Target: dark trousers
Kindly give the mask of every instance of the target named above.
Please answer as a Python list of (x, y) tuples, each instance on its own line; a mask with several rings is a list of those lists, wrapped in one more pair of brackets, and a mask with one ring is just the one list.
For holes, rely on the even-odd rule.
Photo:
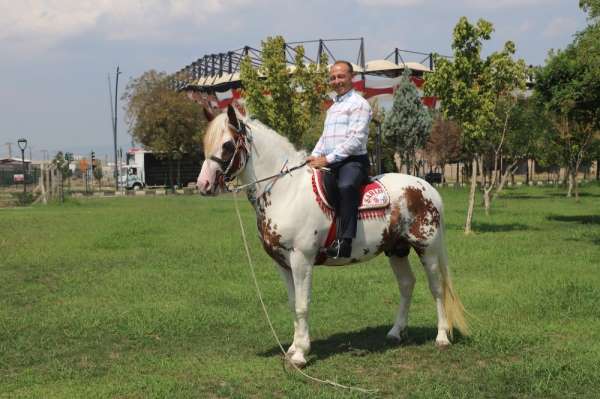
[(337, 239), (351, 239), (356, 236), (357, 220), (360, 197), (360, 188), (367, 182), (369, 167), (369, 160), (366, 154), (365, 155), (351, 156), (340, 162), (328, 165), (328, 167), (331, 171), (324, 174), (328, 197), (332, 205), (335, 209), (337, 219), (336, 230)]

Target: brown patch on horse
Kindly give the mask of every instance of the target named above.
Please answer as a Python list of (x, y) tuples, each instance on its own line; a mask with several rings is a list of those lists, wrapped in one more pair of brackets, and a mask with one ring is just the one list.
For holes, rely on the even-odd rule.
[(257, 221), (257, 226), (262, 244), (264, 249), (271, 258), (281, 267), (288, 270), (291, 268), (287, 263), (285, 255), (282, 251), (290, 251), (281, 242), (281, 234), (278, 234), (276, 224), (272, 226), (272, 220), (266, 218), (266, 208), (271, 205), (270, 194), (269, 192), (265, 192), (258, 198), (256, 203)]
[(257, 221), (257, 225), (262, 243), (264, 249), (271, 258), (280, 266), (286, 269), (290, 269), (289, 265), (287, 264), (285, 255), (280, 251), (289, 251), (289, 249), (282, 245), (280, 240), (282, 236), (277, 231), (277, 225), (271, 226), (271, 219), (259, 218)]
[(401, 230), (401, 211), (398, 203), (394, 203), (391, 212), (389, 225), (383, 230), (381, 241), (376, 251), (377, 254), (383, 251), (387, 256), (395, 255), (401, 257), (407, 256), (410, 250), (410, 245), (402, 235)]
[(440, 214), (438, 210), (434, 205), (432, 200), (423, 196), (423, 189), (412, 187), (406, 187), (404, 194), (406, 201), (408, 210), (413, 217), (413, 221), (410, 225), (409, 232), (419, 241), (424, 241), (432, 237), (440, 224)]

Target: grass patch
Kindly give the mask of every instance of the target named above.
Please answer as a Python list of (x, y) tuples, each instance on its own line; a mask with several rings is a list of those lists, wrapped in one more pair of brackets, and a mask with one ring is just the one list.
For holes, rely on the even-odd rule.
[[(327, 398), (364, 397), (310, 383), (282, 369), (280, 356), (259, 307), (246, 262), (231, 198), (204, 198), (188, 196), (150, 197), (72, 200), (60, 205), (0, 210), (0, 398), (103, 398), (108, 397), (139, 398)], [(345, 268), (319, 268), (315, 269), (310, 321), (313, 344), (307, 372), (318, 377), (380, 390), (374, 397), (430, 398), (435, 397), (600, 397), (600, 274), (600, 216), (599, 185), (583, 186), (580, 204), (562, 197), (562, 190), (545, 187), (512, 187), (494, 203), (490, 218), (477, 208), (473, 236), (462, 235), (466, 206), (467, 190), (442, 189), (446, 212), (448, 250), (456, 288), (471, 315), (473, 335), (456, 338), (452, 348), (441, 352), (434, 347), (436, 317), (433, 301), (417, 259), (410, 255), (417, 279), (411, 311), (408, 343), (396, 347), (383, 340), (393, 321), (398, 299), (397, 286), (384, 256), (362, 265)], [(286, 293), (273, 262), (266, 256), (255, 234), (249, 236), (258, 276), (275, 327), (286, 346), (291, 342), (292, 328)], [(241, 210), (248, 231), (255, 230), (254, 211), (244, 202)]]

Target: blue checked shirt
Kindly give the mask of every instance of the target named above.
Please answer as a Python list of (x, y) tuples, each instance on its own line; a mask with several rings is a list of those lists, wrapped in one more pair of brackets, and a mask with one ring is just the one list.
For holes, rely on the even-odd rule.
[(325, 156), (328, 163), (339, 162), (352, 155), (362, 155), (367, 153), (368, 128), (372, 113), (369, 103), (361, 96), (352, 89), (341, 97), (336, 97), (332, 106), (328, 109), (324, 125), (324, 130), (311, 155), (314, 156)]

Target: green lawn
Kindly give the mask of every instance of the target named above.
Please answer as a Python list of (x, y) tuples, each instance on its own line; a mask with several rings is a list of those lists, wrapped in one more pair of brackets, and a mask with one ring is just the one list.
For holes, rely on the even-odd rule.
[[(249, 271), (231, 198), (171, 196), (79, 200), (64, 205), (0, 210), (0, 398), (304, 398), (311, 397), (334, 398), (366, 396), (310, 383), (291, 371), (286, 372), (259, 305)], [(306, 371), (316, 377), (380, 391), (371, 397), (445, 398), (600, 397), (600, 186), (583, 186), (580, 204), (562, 196), (563, 190), (547, 187), (509, 189), (495, 204), (488, 219), (478, 207), (474, 223), (475, 235), (462, 235), (467, 190), (441, 190), (446, 203), (447, 241), (455, 286), (471, 316), (472, 337), (458, 337), (450, 350), (440, 351), (434, 346), (436, 320), (434, 304), (417, 258), (410, 256), (418, 279), (410, 318), (409, 341), (401, 346), (389, 345), (383, 340), (394, 319), (399, 293), (384, 256), (365, 264), (344, 268), (316, 268), (310, 318), (313, 347)], [(291, 342), (292, 326), (285, 289), (274, 266), (258, 242), (252, 210), (244, 199), (242, 209), (261, 288), (277, 332), (286, 346)]]

